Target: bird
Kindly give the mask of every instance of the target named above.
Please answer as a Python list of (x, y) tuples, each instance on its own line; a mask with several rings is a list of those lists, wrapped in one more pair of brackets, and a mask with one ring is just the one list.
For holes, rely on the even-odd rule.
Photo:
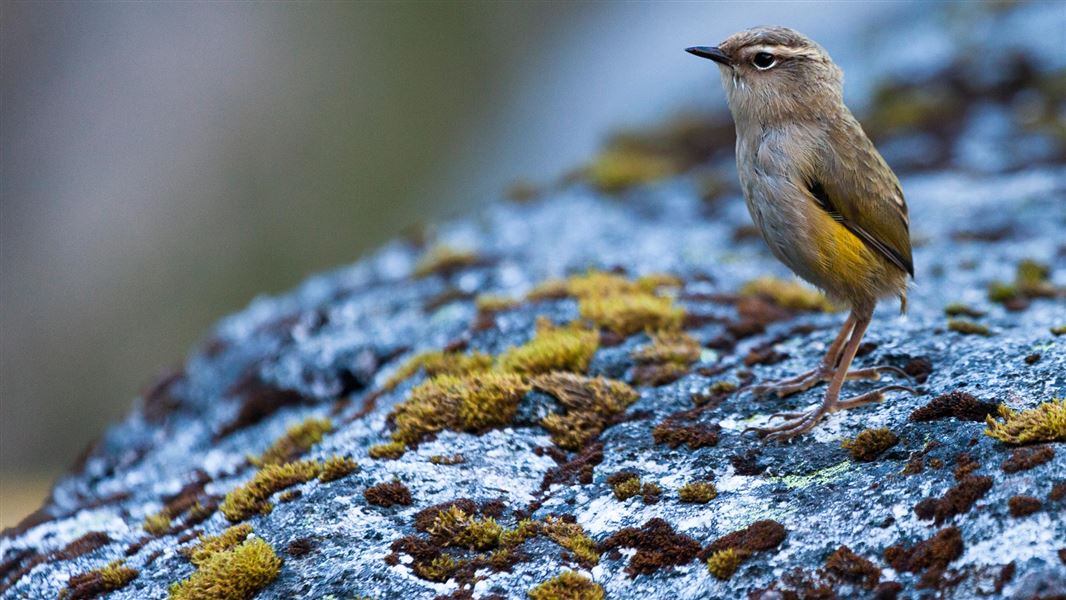
[(888, 385), (849, 399), (839, 399), (845, 380), (864, 379), (877, 380), (886, 372), (907, 378), (905, 371), (888, 365), (848, 371), (880, 299), (897, 296), (905, 313), (907, 288), (914, 275), (907, 205), (898, 179), (843, 101), (843, 73), (824, 48), (801, 33), (787, 27), (757, 27), (734, 34), (717, 46), (693, 46), (685, 51), (716, 63), (735, 125), (737, 171), (746, 204), (753, 221), (773, 255), (803, 279), (822, 290), (831, 300), (851, 310), (818, 367), (795, 377), (751, 387), (754, 394), (790, 395), (829, 382), (821, 404), (806, 411), (777, 413), (770, 418), (784, 418), (780, 425), (750, 428), (765, 440), (788, 441), (810, 430), (831, 413), (881, 401), (889, 391), (919, 392), (905, 385)]

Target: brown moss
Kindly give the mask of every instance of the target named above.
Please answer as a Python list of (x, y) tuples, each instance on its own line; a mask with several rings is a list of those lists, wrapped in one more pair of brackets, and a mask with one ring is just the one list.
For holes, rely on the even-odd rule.
[(393, 481), (378, 484), (367, 488), (364, 492), (364, 496), (368, 503), (384, 507), (390, 507), (396, 505), (408, 506), (412, 504), (412, 497), (408, 488), (401, 481)]
[(947, 329), (964, 335), (970, 335), (991, 336), (992, 332), (988, 327), (971, 321), (960, 319), (949, 319), (947, 323)]
[(826, 560), (826, 570), (840, 579), (863, 587), (868, 590), (874, 589), (880, 581), (881, 571), (873, 562), (855, 553), (847, 546), (840, 546)]
[(704, 504), (717, 497), (717, 491), (715, 487), (712, 483), (704, 482), (690, 482), (680, 487), (678, 491), (678, 495), (681, 502), (688, 503), (693, 503)]
[(335, 455), (320, 464), (318, 478), (321, 482), (331, 482), (342, 478), (358, 470), (358, 464), (352, 458)]
[(211, 598), (219, 600), (243, 600), (251, 597), (274, 580), (280, 571), (282, 561), (268, 543), (259, 538), (252, 538), (231, 549), (216, 553), (206, 559), (190, 577), (171, 586), (170, 593), (171, 600), (197, 600), (203, 598)]
[(660, 486), (653, 482), (644, 482), (641, 488), (641, 494), (644, 504), (656, 504), (660, 499), (662, 494), (662, 490)]
[(229, 521), (236, 522), (246, 519), (252, 515), (269, 513), (273, 506), (267, 501), (272, 494), (297, 484), (306, 482), (318, 476), (321, 471), (319, 463), (312, 461), (297, 461), (280, 465), (267, 465), (261, 469), (246, 483), (228, 493), (219, 508)]
[(443, 245), (438, 245), (425, 254), (416, 265), (412, 273), (417, 278), (426, 277), (433, 274), (450, 275), (466, 268), (480, 264), (483, 259), (475, 252)]
[(997, 411), (997, 404), (984, 402), (965, 392), (956, 390), (936, 397), (925, 405), (913, 411), (909, 417), (909, 421), (932, 421), (952, 417), (962, 420), (981, 422)]
[(108, 593), (122, 589), (139, 575), (139, 571), (128, 567), (120, 560), (116, 560), (101, 568), (75, 575), (68, 580), (66, 588), (59, 593), (60, 600), (89, 600)]
[(641, 574), (650, 575), (663, 568), (688, 564), (700, 553), (700, 544), (687, 535), (675, 532), (669, 523), (659, 518), (653, 518), (639, 528), (629, 527), (621, 529), (604, 540), (600, 545), (600, 552), (622, 547), (636, 549), (625, 570), (631, 579)]
[(933, 537), (922, 541), (909, 548), (898, 543), (885, 549), (884, 556), (887, 562), (897, 571), (921, 573), (931, 570), (941, 571), (946, 568), (948, 564), (961, 556), (964, 548), (961, 532), (957, 527), (951, 526), (938, 531)]
[(999, 405), (999, 415), (1004, 422), (996, 421), (990, 416), (986, 417), (987, 428), (984, 433), (1004, 443), (1020, 445), (1043, 442), (1066, 442), (1066, 399), (1059, 399), (1043, 403), (1032, 409), (1020, 412), (1013, 411), (1004, 405)]
[(293, 390), (281, 388), (264, 381), (255, 373), (243, 378), (229, 390), (227, 394), (241, 397), (241, 405), (234, 419), (222, 427), (216, 435), (218, 439), (260, 422), (285, 407), (301, 405), (310, 405), (316, 403), (315, 399)]
[(1031, 469), (1048, 462), (1056, 455), (1055, 450), (1051, 446), (1041, 445), (1042, 446), (1017, 448), (1013, 450), (1010, 457), (1002, 463), (1001, 468), (1004, 472), (1013, 473)]
[(394, 389), (402, 382), (422, 370), (428, 378), (445, 374), (454, 375), (463, 375), (468, 373), (487, 370), (492, 366), (493, 357), (477, 352), (467, 354), (459, 352), (433, 351), (428, 351), (413, 356), (400, 366), (386, 381), (382, 387), (386, 390)]
[(713, 408), (717, 406), (736, 391), (738, 387), (736, 383), (728, 380), (720, 380), (711, 384), (706, 393), (697, 393), (692, 395), (692, 400), (696, 406), (705, 406), (709, 408)]
[(301, 423), (290, 427), (286, 433), (275, 441), (263, 454), (249, 460), (254, 465), (259, 467), (269, 464), (280, 464), (291, 461), (303, 454), (322, 439), (325, 434), (333, 430), (332, 422), (328, 419), (320, 419), (311, 417)]
[(927, 358), (923, 357), (911, 358), (902, 369), (918, 383), (925, 383), (933, 370), (933, 363)]
[(507, 349), (498, 359), (498, 366), (503, 372), (530, 375), (559, 371), (584, 373), (599, 344), (599, 336), (596, 332), (575, 327), (560, 327), (542, 326), (533, 339), (525, 344)]
[(1009, 510), (1011, 515), (1016, 518), (1024, 517), (1039, 511), (1042, 506), (1041, 501), (1035, 497), (1023, 495), (1016, 495), (1009, 498), (1008, 503)]
[(603, 600), (605, 596), (603, 588), (582, 575), (572, 571), (566, 571), (542, 583), (529, 590), (527, 594), (530, 600)]
[(733, 548), (727, 548), (727, 549), (714, 552), (706, 561), (708, 571), (717, 578), (723, 580), (729, 580), (748, 555), (746, 552), (737, 550)]
[(876, 429), (867, 429), (861, 432), (853, 439), (844, 440), (841, 444), (843, 448), (848, 450), (854, 460), (869, 462), (874, 460), (883, 452), (897, 444), (899, 439), (895, 433), (885, 427)]
[(572, 485), (576, 483), (584, 485), (592, 484), (595, 466), (603, 462), (603, 445), (599, 443), (591, 443), (572, 458), (564, 462), (560, 461), (559, 466), (550, 468), (545, 472), (540, 487), (542, 491), (548, 489), (553, 485)]
[(976, 502), (990, 490), (993, 484), (991, 477), (985, 476), (966, 475), (950, 488), (939, 498), (932, 498), (921, 501), (915, 507), (915, 511), (919, 518), (927, 520), (932, 518), (938, 524), (954, 516), (968, 512)]
[(554, 444), (569, 450), (577, 450), (598, 437), (603, 430), (634, 401), (640, 396), (637, 392), (624, 383), (599, 377), (589, 378), (568, 373), (556, 372), (534, 377), (530, 381), (533, 388), (552, 395), (566, 408), (566, 413), (553, 413), (542, 419), (541, 424), (551, 434)]
[(732, 532), (717, 539), (700, 552), (700, 558), (705, 560), (717, 552), (731, 548), (735, 550), (751, 553), (768, 550), (775, 548), (785, 539), (787, 532), (783, 525), (776, 521), (770, 520), (760, 520), (743, 529)]
[(286, 552), (291, 556), (299, 558), (307, 555), (314, 549), (315, 545), (311, 539), (305, 537), (303, 538), (298, 538), (291, 541), (286, 548)]
[(675, 449), (682, 445), (687, 445), (690, 450), (715, 446), (719, 439), (720, 426), (716, 424), (705, 424), (701, 423), (683, 424), (677, 420), (668, 417), (653, 429), (653, 438), (656, 444), (663, 444)]
[(1066, 481), (1060, 481), (1055, 483), (1049, 493), (1048, 500), (1057, 502), (1066, 499)]
[(750, 281), (741, 286), (739, 293), (741, 297), (757, 297), (789, 310), (805, 312), (832, 312), (837, 309), (824, 295), (795, 281), (787, 281), (772, 277), (762, 277)]

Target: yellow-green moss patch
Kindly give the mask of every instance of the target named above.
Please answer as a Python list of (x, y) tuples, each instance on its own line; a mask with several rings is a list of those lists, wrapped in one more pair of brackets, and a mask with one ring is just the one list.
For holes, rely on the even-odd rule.
[(216, 600), (246, 600), (271, 583), (279, 574), (282, 562), (270, 545), (260, 538), (251, 538), (230, 549), (215, 553), (208, 557), (190, 577), (169, 587), (171, 600), (203, 600), (209, 598)]
[(329, 482), (337, 480), (357, 471), (359, 467), (356, 461), (348, 457), (333, 455), (321, 464), (320, 471), (318, 475), (318, 479), (323, 482)]
[(547, 517), (543, 527), (543, 533), (553, 541), (569, 551), (577, 562), (584, 567), (589, 568), (598, 564), (599, 558), (596, 543), (590, 538), (578, 523), (570, 523), (554, 517)]
[(306, 482), (318, 476), (321, 470), (321, 465), (314, 461), (296, 461), (280, 465), (266, 465), (261, 469), (245, 484), (236, 488), (227, 494), (220, 507), (220, 509), (229, 521), (236, 522), (246, 519), (252, 515), (269, 513), (273, 506), (267, 501), (272, 494), (297, 484)]
[(583, 176), (594, 186), (608, 194), (620, 192), (633, 187), (651, 183), (670, 176), (677, 172), (677, 166), (668, 158), (634, 149), (620, 148), (608, 148), (583, 169)]
[(746, 283), (738, 290), (741, 296), (762, 298), (786, 309), (811, 312), (832, 312), (837, 309), (824, 295), (817, 291), (795, 281), (788, 281), (773, 277), (760, 277)]
[(525, 344), (507, 349), (498, 359), (498, 368), (504, 372), (530, 375), (554, 371), (585, 372), (592, 357), (599, 345), (599, 337), (596, 332), (571, 326), (567, 327), (554, 327), (542, 324), (533, 338)]
[(496, 546), (504, 529), (492, 517), (476, 518), (468, 514), (458, 507), (454, 505), (448, 509), (440, 512), (428, 530), (428, 533), (438, 540), (443, 546), (452, 546), (465, 548), (471, 550), (485, 550)]
[(397, 459), (401, 457), (406, 453), (407, 447), (403, 442), (395, 441), (384, 443), (371, 446), (368, 450), (368, 454), (371, 458), (378, 459)]
[(999, 414), (1003, 421), (1001, 422), (988, 415), (986, 434), (1002, 442), (1015, 445), (1020, 445), (1043, 442), (1066, 442), (1066, 399), (1056, 399), (1042, 404), (1032, 409), (1020, 412), (1016, 412), (1001, 404), (999, 408)]
[(145, 518), (143, 525), (144, 530), (148, 533), (157, 536), (162, 536), (170, 530), (172, 520), (165, 510), (158, 513), (150, 515)]
[(949, 319), (947, 325), (948, 329), (965, 335), (972, 335), (991, 336), (992, 332), (988, 327), (971, 321), (960, 319)]
[(715, 498), (717, 495), (716, 487), (711, 483), (705, 482), (691, 482), (681, 486), (678, 491), (678, 495), (681, 502), (688, 503), (695, 503), (704, 504)]
[(603, 600), (605, 596), (603, 588), (582, 575), (572, 571), (566, 571), (553, 578), (538, 585), (530, 590), (527, 595), (532, 600)]
[(516, 299), (506, 296), (487, 294), (478, 295), (475, 301), (475, 306), (479, 312), (488, 313), (493, 313), (514, 308), (519, 304)]
[(945, 314), (950, 317), (959, 317), (961, 316), (973, 318), (978, 318), (984, 315), (984, 313), (962, 303), (950, 303), (944, 307)]
[(714, 553), (708, 558), (706, 563), (709, 572), (717, 578), (721, 580), (729, 580), (745, 559), (745, 551), (738, 551), (733, 548), (728, 548)]
[(311, 417), (300, 423), (289, 428), (287, 432), (273, 443), (261, 456), (252, 458), (250, 462), (257, 466), (263, 466), (269, 464), (281, 464), (299, 456), (306, 452), (315, 444), (321, 441), (324, 435), (333, 430), (332, 422), (328, 419), (321, 419)]
[(643, 331), (667, 330), (679, 328), (684, 316), (684, 311), (674, 305), (672, 299), (643, 292), (637, 293), (590, 297), (579, 300), (579, 311), (582, 318), (590, 321), (599, 327), (626, 336)]
[(199, 566), (205, 563), (214, 555), (220, 552), (228, 551), (242, 542), (252, 533), (252, 526), (246, 523), (242, 523), (230, 527), (216, 536), (201, 536), (196, 546), (181, 551), (194, 565)]
[(397, 369), (382, 386), (386, 390), (393, 389), (402, 382), (422, 370), (428, 378), (443, 374), (460, 375), (490, 369), (493, 361), (492, 357), (482, 353), (475, 352), (468, 354), (456, 352), (428, 351), (413, 356)]

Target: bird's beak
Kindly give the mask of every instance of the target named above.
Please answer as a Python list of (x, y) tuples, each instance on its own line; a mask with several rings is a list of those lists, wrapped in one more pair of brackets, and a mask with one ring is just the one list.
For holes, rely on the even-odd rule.
[(726, 66), (731, 66), (733, 61), (721, 50), (717, 47), (711, 46), (695, 46), (686, 48), (686, 51), (698, 57), (705, 58)]

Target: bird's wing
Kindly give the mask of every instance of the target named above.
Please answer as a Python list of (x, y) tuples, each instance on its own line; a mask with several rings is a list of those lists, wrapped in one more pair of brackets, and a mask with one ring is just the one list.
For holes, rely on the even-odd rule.
[(826, 147), (816, 160), (818, 164), (807, 176), (807, 187), (819, 205), (823, 209), (871, 248), (909, 275), (914, 276), (907, 207), (897, 178), (857, 123), (852, 116), (830, 132)]

